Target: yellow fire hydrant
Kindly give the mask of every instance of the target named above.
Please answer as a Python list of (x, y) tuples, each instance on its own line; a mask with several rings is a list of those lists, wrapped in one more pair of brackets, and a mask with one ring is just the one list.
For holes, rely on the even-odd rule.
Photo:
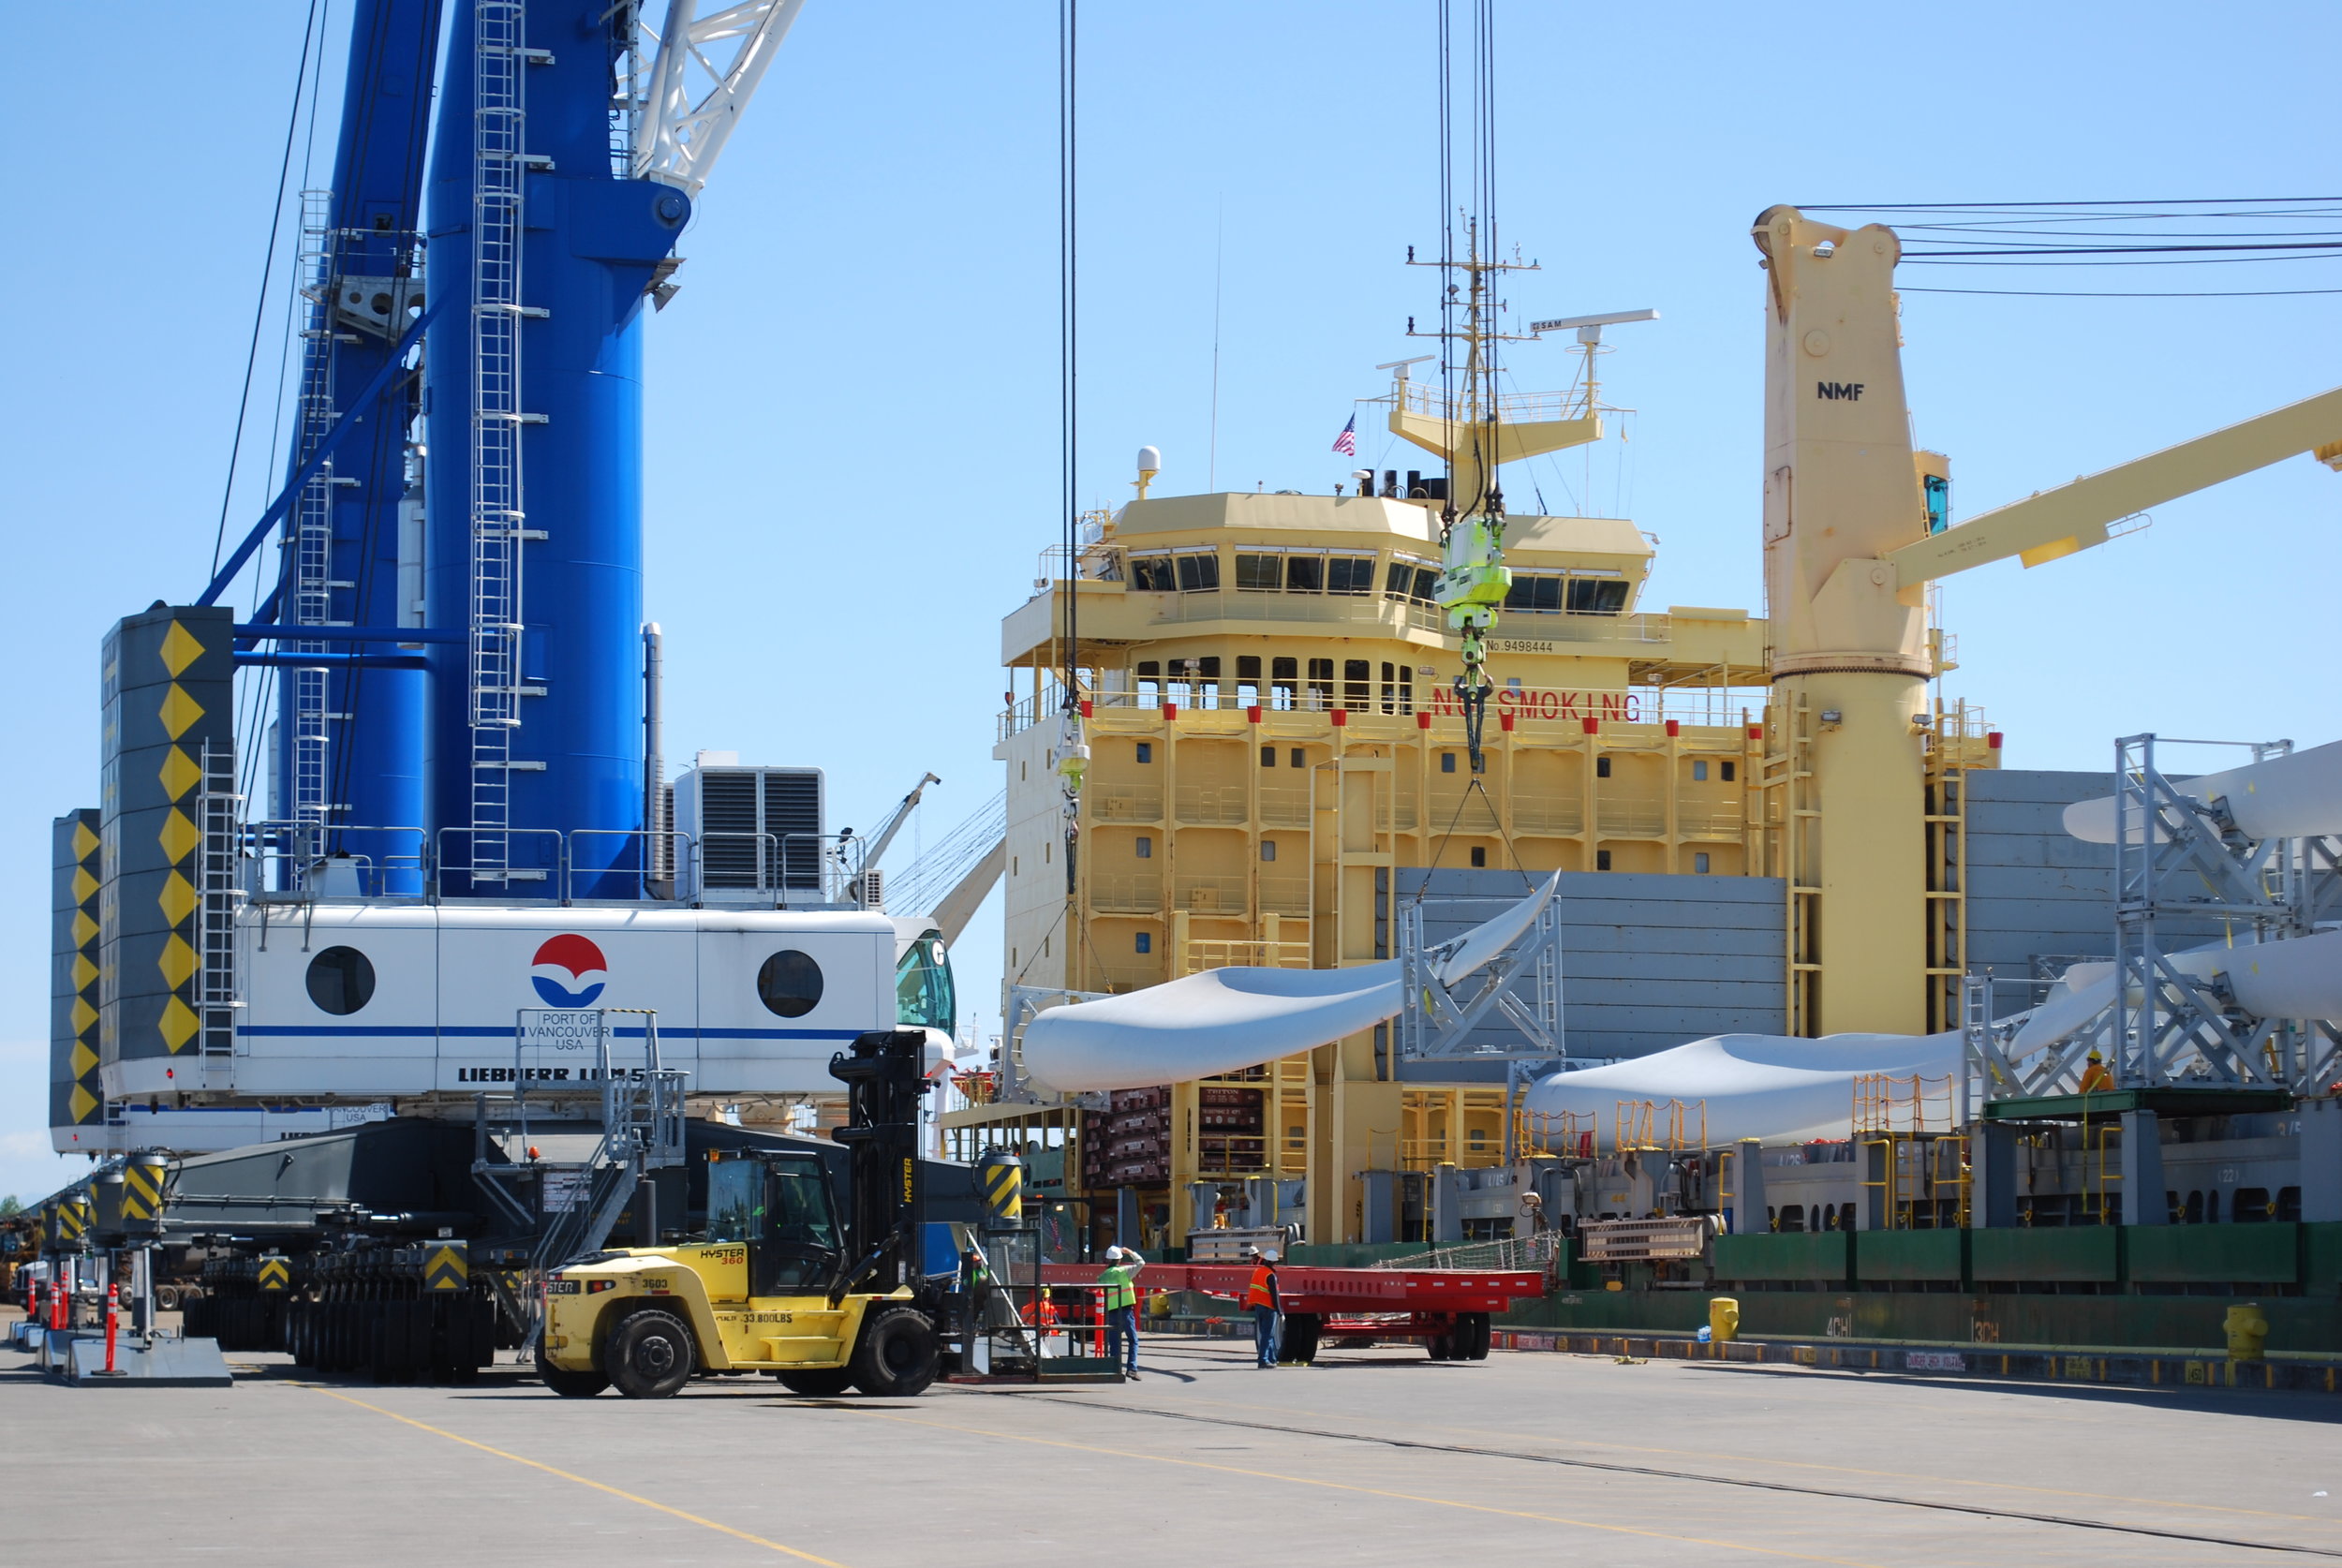
[(2249, 1303), (2229, 1308), (2223, 1323), (2231, 1359), (2257, 1361), (2264, 1359), (2264, 1348), (2270, 1324), (2259, 1303)]
[(1740, 1319), (1740, 1305), (1735, 1297), (1718, 1296), (1711, 1299), (1709, 1309), (1710, 1335), (1712, 1342), (1722, 1343), (1736, 1340)]

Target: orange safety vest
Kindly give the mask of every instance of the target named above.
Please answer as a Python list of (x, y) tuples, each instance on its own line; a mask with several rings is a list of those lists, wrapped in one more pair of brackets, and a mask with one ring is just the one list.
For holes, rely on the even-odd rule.
[(1246, 1301), (1246, 1306), (1273, 1308), (1278, 1305), (1272, 1286), (1273, 1271), (1266, 1265), (1256, 1266), (1252, 1277)]

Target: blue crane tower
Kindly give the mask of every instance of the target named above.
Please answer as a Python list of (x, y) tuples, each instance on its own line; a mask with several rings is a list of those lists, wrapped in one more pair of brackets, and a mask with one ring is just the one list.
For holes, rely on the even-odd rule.
[[(331, 1022), (371, 1004), (377, 1013), (448, 987), (520, 984), (527, 952), (479, 984), (418, 973), (375, 993), (375, 960), (345, 944), (285, 992), (262, 969), (313, 958), (267, 944), (268, 897), (332, 897), (386, 908), (462, 900), (465, 920), (534, 950), (520, 904), (657, 900), (654, 772), (646, 768), (641, 376), (645, 307), (664, 301), (695, 196), (792, 24), (802, 0), (739, 0), (700, 15), (697, 0), (667, 0), (654, 25), (639, 0), (354, 0), (333, 187), (302, 198), (299, 387), (286, 481), (191, 604), (157, 604), (119, 623), (105, 643), (101, 802), (56, 820), (53, 841), (52, 1136), (61, 1149), (103, 1147), (122, 1108), (319, 1094), (379, 1098), (416, 1048), (367, 1043), (443, 1039), (437, 1023)], [(238, 670), (272, 681), (263, 736), (236, 733)], [(253, 1043), (297, 1037), (309, 1063), (270, 1077)], [(262, 585), (247, 620), (222, 601), (258, 556)], [(237, 772), (259, 750), (270, 805), (249, 809)], [(316, 1027), (255, 1024), (259, 1010), (305, 1008)], [(802, 1036), (754, 1020), (725, 1026), (741, 1040)], [(680, 932), (697, 927), (669, 898), (665, 917)]]
[[(302, 257), (308, 315), (288, 486), (199, 603), (213, 604), (272, 528), (280, 549), (274, 588), (240, 632), (237, 663), (278, 668), (271, 771), (274, 820), (292, 859), (347, 864), (366, 894), (459, 895), (528, 895), (557, 874), (579, 898), (642, 897), (652, 866), (645, 785), (641, 339), (646, 304), (664, 298), (692, 200), (802, 1), (749, 0), (700, 18), (691, 0), (672, 0), (656, 33), (627, 0), (362, 0), (355, 9), (334, 190), (306, 198)], [(448, 46), (431, 112), (444, 8)]]

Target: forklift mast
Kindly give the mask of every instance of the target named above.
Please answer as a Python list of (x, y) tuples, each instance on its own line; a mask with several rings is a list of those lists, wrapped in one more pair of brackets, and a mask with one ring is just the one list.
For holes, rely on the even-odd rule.
[(926, 1195), (918, 1146), (921, 1099), (932, 1087), (925, 1075), (926, 1033), (916, 1028), (865, 1032), (829, 1062), (830, 1074), (849, 1087), (849, 1121), (832, 1135), (852, 1153), (852, 1196), (847, 1230), (849, 1253), (859, 1260), (847, 1277), (846, 1287), (883, 1294), (904, 1285), (917, 1285), (920, 1276), (920, 1224), (925, 1216)]

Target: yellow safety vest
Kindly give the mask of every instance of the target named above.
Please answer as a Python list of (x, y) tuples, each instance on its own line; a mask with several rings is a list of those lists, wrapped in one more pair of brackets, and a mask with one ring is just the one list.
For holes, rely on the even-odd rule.
[(1104, 1307), (1108, 1311), (1135, 1306), (1136, 1300), (1135, 1278), (1140, 1266), (1126, 1264), (1108, 1266), (1101, 1275), (1100, 1283), (1104, 1289)]

